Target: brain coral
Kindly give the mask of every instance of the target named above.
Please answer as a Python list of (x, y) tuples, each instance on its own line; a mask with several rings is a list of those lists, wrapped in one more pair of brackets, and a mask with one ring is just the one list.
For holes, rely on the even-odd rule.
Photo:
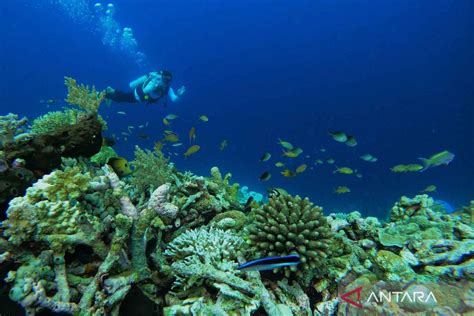
[(270, 196), (268, 203), (255, 211), (255, 223), (249, 227), (249, 236), (251, 247), (251, 252), (254, 253), (256, 258), (271, 256), (283, 256), (291, 254), (298, 254), (300, 257), (300, 265), (284, 268), (285, 275), (289, 276), (291, 272), (296, 272), (296, 276), (302, 276), (302, 273), (310, 269), (320, 269), (325, 266), (331, 244), (330, 237), (330, 229), (320, 207), (314, 205), (307, 198), (302, 199), (298, 196), (293, 197), (289, 195)]

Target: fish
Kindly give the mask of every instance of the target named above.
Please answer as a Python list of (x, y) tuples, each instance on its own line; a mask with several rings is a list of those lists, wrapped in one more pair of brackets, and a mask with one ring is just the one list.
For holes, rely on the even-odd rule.
[(268, 181), (271, 177), (271, 173), (267, 171), (266, 171), (260, 175), (259, 179), (262, 181)]
[(456, 212), (456, 210), (447, 202), (443, 200), (436, 200), (435, 199), (433, 207), (438, 207), (444, 211), (444, 212), (448, 214), (452, 214)]
[(296, 174), (292, 171), (288, 169), (286, 169), (280, 172), (282, 176), (283, 175), (285, 177), (294, 177), (295, 175)]
[(200, 117), (199, 115), (199, 120), (201, 120), (203, 122), (208, 122), (209, 118), (205, 115), (201, 115)]
[(121, 132), (122, 135), (126, 136), (130, 136), (131, 135), (125, 132)]
[(184, 153), (184, 157), (187, 157), (199, 151), (200, 150), (200, 146), (198, 145), (192, 145), (192, 146), (188, 148), (186, 152)]
[(173, 114), (169, 114), (165, 116), (165, 120), (166, 118), (168, 121), (173, 120), (178, 118), (178, 115)]
[(422, 161), (423, 165), (423, 169), (419, 171), (422, 172), (430, 168), (442, 165), (446, 165), (446, 166), (454, 159), (455, 155), (452, 153), (446, 150), (443, 151), (433, 155), (429, 158), (418, 158)]
[(189, 142), (194, 141), (196, 138), (196, 132), (195, 127), (192, 127), (189, 132)]
[(293, 148), (294, 148), (292, 144), (286, 141), (280, 140), (282, 139), (278, 139), (278, 142), (276, 142), (284, 148), (288, 150), (293, 150)]
[(148, 127), (149, 124), (148, 120), (145, 124), (145, 127)]
[(271, 158), (271, 154), (267, 152), (266, 152), (261, 156), (260, 160), (261, 162), (265, 162), (269, 160)]
[(175, 147), (178, 147), (184, 145), (181, 143), (176, 143), (171, 146)]
[(322, 152), (326, 152), (326, 149), (325, 148), (321, 148), (320, 151)]
[(139, 125), (138, 128), (141, 128), (139, 129), (146, 127), (143, 125)]
[(170, 124), (170, 123), (166, 118), (162, 118), (164, 119), (162, 120), (165, 126), (169, 126)]
[(346, 145), (350, 147), (354, 147), (357, 146), (357, 142), (355, 138), (352, 136), (347, 136), (347, 140), (345, 142)]
[(362, 178), (364, 176), (362, 174), (358, 173), (357, 173), (354, 175), (358, 178)]
[(251, 206), (254, 200), (253, 196), (250, 196), (247, 200), (243, 208), (244, 211), (251, 211)]
[(336, 166), (336, 170), (333, 171), (333, 174), (338, 173), (345, 174), (349, 175), (354, 173), (354, 172), (351, 168), (347, 167), (340, 167), (340, 168)]
[(350, 193), (351, 191), (348, 187), (344, 186), (339, 186), (335, 189), (334, 189), (333, 193), (339, 194)]
[(281, 162), (277, 162), (274, 164), (276, 165), (274, 166), (279, 168), (285, 166), (285, 164)]
[(300, 262), (300, 256), (295, 254), (291, 254), (293, 255), (283, 256), (267, 257), (247, 262), (239, 266), (237, 269), (244, 271), (259, 271), (272, 270), (278, 268), (290, 266), (297, 266)]
[(301, 164), (303, 165), (298, 166), (295, 171), (297, 172), (295, 173), (300, 173), (304, 172), (307, 168), (307, 165), (305, 164)]
[(323, 164), (324, 162), (320, 159), (318, 159), (314, 162), (317, 164)]
[(154, 150), (157, 152), (161, 152), (164, 145), (162, 142), (158, 141), (154, 143)]
[(329, 164), (334, 164), (335, 162), (335, 160), (331, 158), (330, 158), (325, 161)]
[(422, 166), (418, 164), (411, 164), (405, 165), (401, 164), (399, 165), (393, 166), (393, 167), (389, 169), (393, 172), (398, 173), (414, 172), (419, 171), (423, 169), (423, 166)]
[(228, 145), (227, 140), (223, 140), (220, 145), (219, 149), (221, 150), (219, 151), (223, 151)]
[(305, 155), (305, 158), (308, 159), (310, 158), (310, 155)]
[(331, 135), (334, 140), (338, 142), (346, 142), (348, 138), (347, 139), (347, 135), (343, 132), (341, 131), (329, 131), (329, 135)]
[(118, 111), (117, 114), (124, 115), (128, 114), (127, 113), (123, 111)]
[(283, 151), (283, 156), (290, 158), (295, 158), (299, 156), (303, 151), (301, 148), (294, 148), (294, 149), (287, 151)]
[(165, 135), (166, 136), (162, 139), (169, 142), (178, 142), (179, 140), (179, 139), (178, 135), (174, 133), (172, 133)]
[(436, 192), (437, 188), (435, 185), (430, 185), (428, 186), (423, 190), (419, 192), (422, 192), (420, 193), (429, 192)]
[(123, 177), (131, 174), (132, 172), (130, 165), (126, 159), (121, 157), (114, 157), (109, 159), (107, 162), (108, 165), (111, 166), (114, 171), (118, 176)]
[(365, 154), (359, 157), (363, 160), (369, 162), (376, 162), (378, 159), (372, 156), (372, 155), (368, 153), (366, 154)]
[(282, 188), (276, 187), (274, 188), (269, 188), (268, 187), (267, 192), (269, 196), (269, 197), (276, 196), (284, 195), (288, 195), (288, 192)]

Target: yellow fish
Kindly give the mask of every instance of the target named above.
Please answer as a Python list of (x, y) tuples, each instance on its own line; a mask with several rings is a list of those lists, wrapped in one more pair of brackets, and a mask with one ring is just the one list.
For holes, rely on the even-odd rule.
[(223, 151), (228, 145), (227, 140), (223, 140), (220, 145), (220, 150)]
[(178, 142), (179, 140), (179, 139), (178, 135), (174, 133), (170, 133), (170, 134), (165, 135), (164, 140), (170, 142)]
[(132, 171), (128, 162), (125, 158), (119, 157), (118, 157), (109, 158), (107, 164), (110, 165), (116, 174), (121, 177), (126, 176), (132, 173)]
[(178, 116), (178, 115), (173, 114), (169, 114), (164, 118), (168, 120), (168, 121), (173, 120), (179, 117)]
[(419, 171), (423, 169), (423, 166), (421, 165), (415, 164), (411, 164), (405, 165), (401, 164), (395, 166), (390, 169), (392, 172), (399, 173), (411, 172), (415, 172)]
[(192, 127), (189, 132), (189, 140), (190, 142), (195, 140), (196, 138), (196, 132), (195, 127)]
[(333, 193), (340, 194), (348, 193), (351, 192), (349, 188), (345, 186), (339, 186), (335, 189), (334, 189)]
[(161, 152), (163, 147), (164, 146), (162, 142), (158, 141), (159, 142), (155, 142), (154, 146), (154, 150), (158, 152)]
[(285, 164), (281, 162), (277, 162), (276, 161), (275, 166), (279, 168), (285, 166)]
[(199, 151), (200, 150), (200, 146), (198, 145), (194, 145), (190, 147), (189, 147), (185, 153), (184, 154), (185, 157), (187, 157)]
[(307, 168), (307, 165), (305, 164), (301, 164), (303, 165), (298, 166), (295, 171), (297, 172), (295, 173), (300, 173), (304, 172)]
[(208, 122), (209, 119), (208, 118), (206, 115), (203, 115), (199, 116), (199, 119), (203, 122)]
[(435, 185), (429, 185), (429, 186), (425, 188), (425, 189), (421, 191), (422, 193), (425, 192), (436, 192), (437, 188)]
[(283, 156), (290, 158), (295, 158), (299, 156), (303, 151), (301, 148), (295, 148), (293, 149), (288, 151), (284, 151), (283, 154)]
[(295, 175), (291, 170), (287, 169), (284, 170), (280, 173), (285, 177), (294, 177)]
[(163, 118), (163, 121), (164, 125), (169, 126), (170, 124), (170, 122), (165, 118)]
[(284, 141), (280, 139), (278, 139), (278, 144), (282, 146), (284, 148), (288, 150), (293, 150), (293, 148), (294, 148), (292, 144), (286, 141)]
[(340, 167), (342, 168), (336, 167), (337, 168), (334, 172), (333, 170), (333, 174), (336, 173), (346, 174), (349, 175), (354, 173), (354, 172), (351, 168), (347, 167)]

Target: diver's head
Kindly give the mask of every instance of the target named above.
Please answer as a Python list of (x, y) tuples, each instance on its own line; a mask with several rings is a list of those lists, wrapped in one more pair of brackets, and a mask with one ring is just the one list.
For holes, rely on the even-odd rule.
[(163, 81), (163, 82), (168, 83), (170, 83), (172, 79), (172, 75), (171, 72), (170, 72), (166, 70), (162, 70), (158, 73), (160, 74)]

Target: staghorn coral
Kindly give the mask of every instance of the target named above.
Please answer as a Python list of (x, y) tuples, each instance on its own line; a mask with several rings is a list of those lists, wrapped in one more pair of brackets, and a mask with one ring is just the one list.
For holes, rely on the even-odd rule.
[(79, 86), (76, 81), (76, 80), (70, 77), (65, 77), (65, 84), (68, 89), (68, 93), (67, 97), (66, 102), (72, 105), (78, 106), (86, 112), (96, 114), (101, 103), (105, 97), (105, 91), (98, 92), (95, 88), (95, 85), (91, 88), (87, 85), (80, 84)]
[(256, 258), (270, 256), (283, 256), (291, 254), (299, 254), (301, 262), (298, 266), (287, 267), (283, 269), (286, 276), (290, 276), (290, 272), (296, 272), (297, 276), (302, 277), (303, 272), (310, 270), (317, 271), (323, 270), (327, 265), (327, 259), (330, 255), (331, 237), (330, 228), (326, 221), (321, 208), (313, 205), (307, 198), (301, 199), (299, 196), (293, 197), (289, 195), (282, 195), (269, 197), (269, 202), (255, 211), (255, 224), (249, 227), (249, 237), (251, 245), (251, 251)]
[(0, 148), (4, 144), (18, 141), (19, 140), (24, 139), (29, 137), (29, 134), (27, 132), (27, 126), (28, 120), (25, 116), (21, 119), (18, 118), (18, 115), (10, 113), (5, 116), (0, 116)]

